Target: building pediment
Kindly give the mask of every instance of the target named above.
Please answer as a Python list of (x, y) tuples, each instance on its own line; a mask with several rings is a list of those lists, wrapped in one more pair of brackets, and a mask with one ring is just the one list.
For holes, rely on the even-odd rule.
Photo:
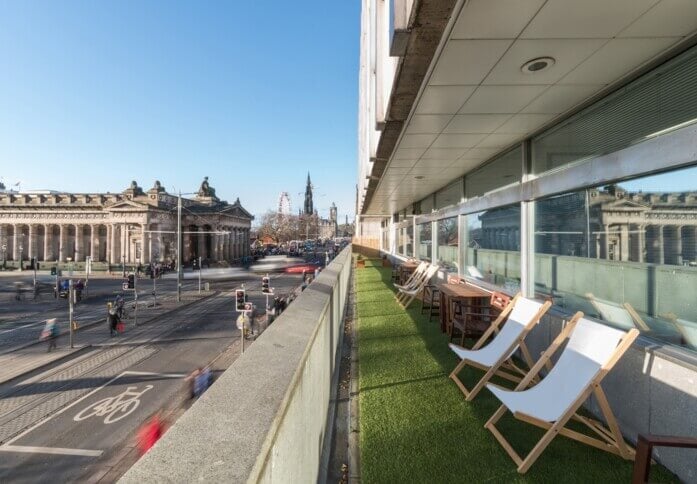
[(149, 207), (148, 205), (130, 200), (123, 200), (115, 203), (105, 208), (106, 211), (113, 211), (117, 212), (122, 211), (147, 210)]
[(646, 211), (651, 209), (647, 205), (625, 199), (615, 201), (603, 204), (603, 210), (623, 210), (642, 211)]

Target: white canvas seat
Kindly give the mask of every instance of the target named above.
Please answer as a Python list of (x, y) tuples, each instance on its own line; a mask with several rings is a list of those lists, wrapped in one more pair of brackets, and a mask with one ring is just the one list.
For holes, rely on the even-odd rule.
[[(626, 332), (581, 317), (578, 312), (513, 392), (491, 384), (486, 385), (503, 404), (485, 425), (494, 435), (518, 466), (518, 472), (525, 473), (557, 433), (629, 459), (633, 457), (633, 451), (625, 443), (600, 385), (601, 381), (640, 333), (635, 327)], [(542, 438), (524, 460), (519, 456), (494, 425), (509, 410), (516, 418), (548, 430)], [(598, 421), (580, 415), (576, 412), (591, 393), (595, 395), (609, 429)], [(543, 379), (533, 387), (527, 388), (536, 378), (542, 367), (547, 365), (551, 357), (568, 337), (568, 342), (557, 362)], [(593, 437), (565, 428), (566, 423), (572, 418), (587, 425), (594, 433)]]
[[(452, 344), (448, 344), (452, 351), (462, 360), (450, 375), (466, 397), (470, 402), (494, 375), (516, 382), (520, 381), (525, 372), (512, 362), (511, 357), (519, 347), (526, 362), (530, 367), (534, 364), (524, 341), (525, 336), (538, 322), (551, 305), (551, 302), (540, 303), (523, 297), (519, 293), (511, 301), (471, 350)], [(470, 365), (487, 371), (472, 390), (468, 390), (457, 375), (465, 365)], [(491, 336), (498, 333), (487, 345), (483, 346)], [(499, 327), (505, 322), (503, 329)]]
[(440, 267), (436, 265), (430, 265), (419, 279), (408, 289), (402, 289), (398, 288), (397, 301), (406, 309), (418, 294), (422, 291), (424, 286), (429, 283), (430, 279), (436, 274)]
[(601, 319), (624, 329), (637, 328), (642, 331), (650, 331), (650, 328), (631, 305), (626, 302), (621, 305), (610, 301), (599, 298), (588, 292), (586, 296), (598, 313)]

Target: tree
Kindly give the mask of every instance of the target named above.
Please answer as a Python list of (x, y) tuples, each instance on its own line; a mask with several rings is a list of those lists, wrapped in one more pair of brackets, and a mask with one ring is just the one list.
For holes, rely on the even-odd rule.
[(259, 226), (257, 230), (259, 238), (265, 237), (269, 237), (278, 243), (282, 243), (299, 238), (299, 225), (298, 216), (270, 211), (262, 216)]

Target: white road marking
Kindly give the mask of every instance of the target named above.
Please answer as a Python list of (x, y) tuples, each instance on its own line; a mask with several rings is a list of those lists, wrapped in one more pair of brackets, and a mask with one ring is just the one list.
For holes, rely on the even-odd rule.
[(0, 451), (6, 452), (37, 453), (61, 455), (72, 455), (76, 456), (99, 457), (105, 452), (101, 450), (91, 450), (67, 448), (51, 447), (29, 446), (4, 445), (0, 447)]
[(186, 375), (170, 374), (161, 374), (149, 372), (128, 371), (124, 371), (100, 386), (96, 388), (74, 402), (35, 424), (0, 446), (0, 450), (7, 447), (11, 444), (52, 419), (57, 416), (68, 410), (82, 401), (90, 397), (122, 376), (130, 374), (141, 375), (162, 376), (166, 378), (180, 378)]

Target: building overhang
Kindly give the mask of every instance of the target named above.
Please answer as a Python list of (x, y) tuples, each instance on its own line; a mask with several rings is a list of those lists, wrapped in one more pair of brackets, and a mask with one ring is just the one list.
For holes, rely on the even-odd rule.
[[(551, 125), (693, 43), (697, 29), (697, 10), (687, 2), (672, 2), (665, 0), (630, 0), (573, 2), (566, 0), (472, 0), (453, 3), (424, 0), (419, 4), (419, 10), (394, 82), (385, 127), (381, 134), (365, 190), (359, 194), (359, 212), (365, 215), (393, 213), (430, 194), (530, 136)], [(451, 11), (447, 19), (423, 24), (424, 16), (435, 4)]]

